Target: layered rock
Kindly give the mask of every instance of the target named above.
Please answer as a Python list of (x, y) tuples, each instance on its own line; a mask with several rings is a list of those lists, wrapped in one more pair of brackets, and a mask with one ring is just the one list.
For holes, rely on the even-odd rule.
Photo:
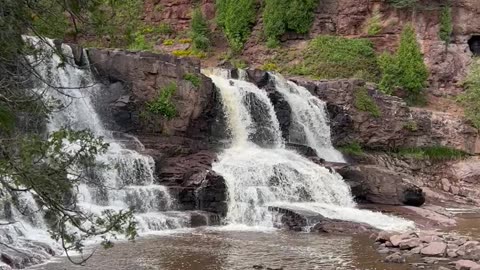
[[(376, 90), (374, 86), (359, 80), (347, 80), (313, 81), (300, 78), (291, 78), (297, 83), (304, 86), (321, 99), (327, 102), (331, 120), (332, 137), (334, 144), (341, 145), (355, 141), (371, 149), (394, 149), (398, 147), (417, 147), (439, 145), (455, 148), (473, 154), (480, 153), (480, 134), (461, 117), (441, 112), (437, 112), (419, 108), (410, 108), (398, 97), (384, 95)], [(381, 113), (380, 117), (373, 117), (370, 113), (358, 110), (355, 106), (355, 92), (361, 89), (367, 89), (370, 96), (378, 107)]]
[[(155, 173), (159, 183), (168, 186), (177, 199), (181, 210), (203, 210), (225, 215), (226, 209), (226, 188), (223, 178), (210, 171), (212, 163), (216, 160), (216, 150), (220, 140), (225, 133), (221, 121), (221, 107), (213, 84), (210, 79), (200, 73), (199, 62), (191, 59), (180, 59), (169, 55), (113, 50), (89, 49), (88, 54), (91, 65), (105, 85), (102, 92), (96, 99), (97, 110), (111, 129), (135, 134), (144, 146), (143, 152), (154, 158), (156, 167)], [(160, 114), (151, 113), (148, 109), (148, 104), (154, 101), (172, 83), (176, 88), (170, 100), (176, 111), (176, 115), (171, 119)], [(195, 78), (198, 83), (187, 78)]]

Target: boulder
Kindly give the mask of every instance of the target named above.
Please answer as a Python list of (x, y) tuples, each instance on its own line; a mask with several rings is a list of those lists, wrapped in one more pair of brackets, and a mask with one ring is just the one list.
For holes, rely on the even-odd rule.
[(443, 242), (432, 242), (422, 249), (420, 252), (422, 255), (431, 256), (437, 256), (441, 257), (445, 256), (447, 249), (447, 244), (446, 244)]
[(351, 166), (347, 166), (337, 169), (337, 172), (342, 175), (347, 182), (353, 182), (360, 185), (362, 189), (356, 189), (357, 193), (353, 195), (359, 198), (373, 203), (391, 205), (405, 205), (420, 206), (425, 202), (425, 198), (422, 189), (412, 183), (413, 182), (408, 175), (392, 171), (391, 170), (374, 165), (355, 165)]
[(321, 215), (312, 211), (298, 207), (292, 206), (269, 206), (268, 210), (272, 212), (276, 215), (280, 222), (277, 226), (282, 226), (290, 230), (299, 231), (303, 230), (308, 226), (314, 226), (326, 218)]
[(455, 262), (455, 269), (460, 270), (479, 270), (480, 268), (480, 264), (478, 264), (475, 262), (468, 260), (460, 260)]
[(398, 245), (401, 250), (410, 250), (414, 248), (418, 247), (421, 245), (421, 241), (417, 238), (411, 238), (413, 239), (408, 239), (400, 241)]

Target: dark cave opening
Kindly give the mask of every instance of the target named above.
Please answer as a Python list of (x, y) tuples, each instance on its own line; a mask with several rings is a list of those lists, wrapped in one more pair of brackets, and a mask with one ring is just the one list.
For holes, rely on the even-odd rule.
[(468, 42), (471, 51), (474, 55), (475, 56), (480, 56), (480, 35), (475, 35), (471, 37)]

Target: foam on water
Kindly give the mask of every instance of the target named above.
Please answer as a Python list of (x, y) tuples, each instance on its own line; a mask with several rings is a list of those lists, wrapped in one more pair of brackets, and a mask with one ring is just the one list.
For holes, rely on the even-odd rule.
[[(225, 178), (228, 190), (228, 210), (226, 218), (228, 225), (225, 230), (274, 228), (274, 217), (267, 207), (277, 205), (303, 208), (331, 218), (367, 223), (380, 229), (393, 230), (403, 230), (413, 226), (413, 222), (365, 210), (356, 209), (349, 187), (338, 173), (316, 164), (292, 150), (285, 149), (273, 106), (263, 90), (248, 82), (230, 79), (225, 71), (208, 73), (220, 92), (232, 140), (231, 146), (219, 155), (219, 161), (213, 165), (213, 170)], [(277, 91), (284, 95), (292, 108), (292, 120), (307, 139), (306, 143), (315, 149), (320, 157), (334, 161), (343, 161), (341, 154), (333, 148), (330, 138), (330, 131), (324, 103), (311, 95), (307, 90), (285, 80), (279, 76), (274, 76)], [(271, 140), (258, 140), (251, 134), (256, 134), (259, 126), (270, 130)], [(266, 108), (267, 113), (255, 116), (256, 110), (251, 108), (251, 100), (256, 100), (255, 105)], [(254, 97), (245, 98), (247, 94)], [(258, 126), (256, 121), (263, 124)]]

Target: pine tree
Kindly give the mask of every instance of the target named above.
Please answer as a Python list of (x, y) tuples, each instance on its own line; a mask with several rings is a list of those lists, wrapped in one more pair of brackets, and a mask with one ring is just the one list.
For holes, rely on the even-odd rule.
[(210, 34), (210, 30), (208, 24), (201, 11), (200, 8), (196, 8), (193, 13), (191, 23), (191, 34), (192, 42), (194, 49), (203, 51), (207, 50), (210, 45), (210, 40), (209, 38)]
[(451, 9), (449, 6), (447, 6), (443, 8), (440, 19), (440, 23), (439, 36), (441, 40), (445, 42), (445, 43), (447, 47), (451, 40), (451, 36), (453, 29), (452, 20)]
[(419, 44), (417, 43), (415, 30), (413, 26), (409, 24), (406, 26), (401, 35), (400, 45), (397, 54), (397, 62), (400, 72), (399, 83), (402, 88), (406, 90), (409, 96), (414, 98), (419, 95), (426, 85), (426, 82), (428, 78), (428, 71), (423, 59)]

